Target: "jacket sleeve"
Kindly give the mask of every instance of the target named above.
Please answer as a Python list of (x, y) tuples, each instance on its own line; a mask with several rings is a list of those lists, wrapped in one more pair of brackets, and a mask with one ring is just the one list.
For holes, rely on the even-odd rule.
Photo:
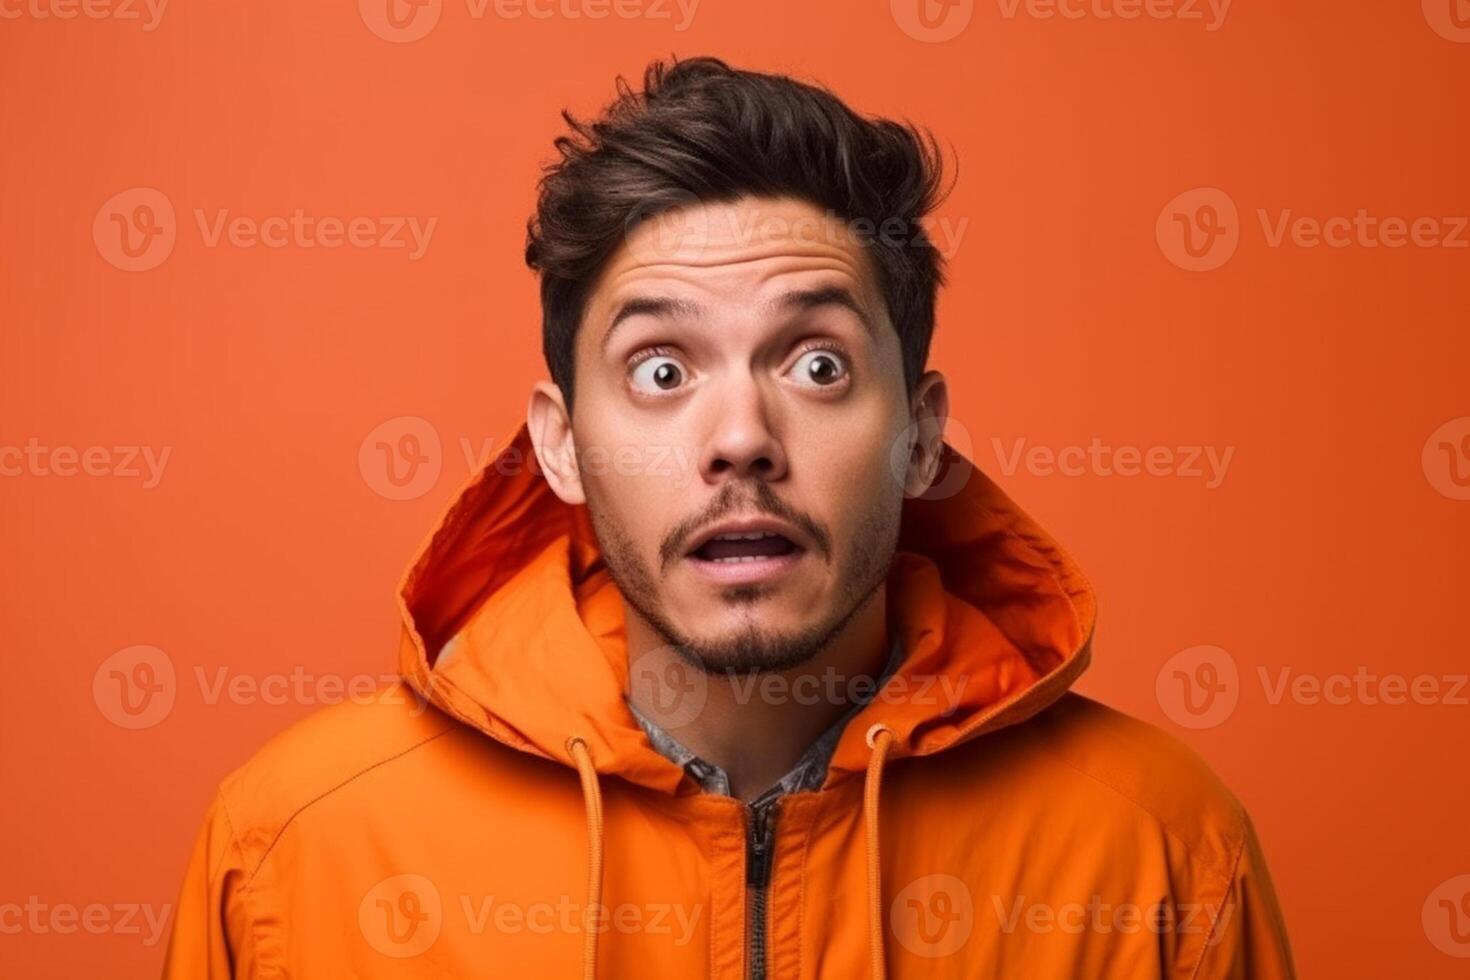
[(1296, 974), (1284, 919), (1265, 861), (1264, 854), (1250, 818), (1244, 817), (1244, 834), (1235, 859), (1233, 875), (1224, 900), (1209, 916), (1210, 922), (1197, 967), (1186, 975), (1192, 980), (1295, 980)]
[(217, 793), (196, 839), (177, 902), (173, 927), (165, 957), (162, 980), (232, 980), (250, 976), (249, 923), (244, 904), (245, 874), (241, 852), (222, 796)]

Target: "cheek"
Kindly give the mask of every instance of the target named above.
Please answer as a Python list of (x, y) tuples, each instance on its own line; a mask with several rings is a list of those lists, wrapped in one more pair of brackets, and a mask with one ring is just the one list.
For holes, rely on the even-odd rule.
[(582, 481), (588, 492), (589, 507), (595, 507), (604, 521), (615, 522), (621, 537), (635, 546), (645, 557), (655, 553), (670, 530), (688, 508), (681, 505), (681, 484), (686, 482), (673, 455), (651, 447), (627, 445), (621, 448), (587, 450), (582, 459)]
[[(873, 519), (875, 514), (887, 514), (901, 504), (902, 490), (894, 474), (890, 453), (901, 433), (885, 418), (866, 427), (826, 427), (802, 446), (803, 468), (810, 476), (804, 481), (810, 488), (809, 500), (835, 536), (849, 538), (858, 526)], [(834, 541), (840, 548), (844, 541)]]
[(847, 401), (824, 411), (799, 413), (788, 430), (799, 446), (799, 461), (812, 476), (814, 482), (844, 490), (863, 490), (866, 495), (880, 491), (875, 482), (882, 477), (885, 484), (892, 484), (890, 454), (903, 434), (906, 416), (886, 391), (864, 391), (861, 398)]

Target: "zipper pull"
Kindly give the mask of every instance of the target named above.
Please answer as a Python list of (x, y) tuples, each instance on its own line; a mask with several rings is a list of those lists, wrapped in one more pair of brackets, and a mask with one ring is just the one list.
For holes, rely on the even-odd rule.
[(750, 885), (763, 888), (768, 884), (771, 870), (770, 852), (771, 848), (770, 833), (770, 820), (778, 801), (771, 801), (770, 803), (748, 808), (750, 825), (747, 855), (747, 880)]

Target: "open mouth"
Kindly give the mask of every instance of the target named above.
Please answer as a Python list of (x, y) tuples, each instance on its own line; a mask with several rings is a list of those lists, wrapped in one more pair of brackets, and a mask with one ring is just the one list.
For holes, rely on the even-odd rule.
[(747, 532), (718, 534), (710, 538), (690, 553), (690, 557), (700, 561), (718, 564), (736, 564), (768, 561), (792, 555), (801, 550), (795, 543), (782, 534), (771, 531), (753, 531)]

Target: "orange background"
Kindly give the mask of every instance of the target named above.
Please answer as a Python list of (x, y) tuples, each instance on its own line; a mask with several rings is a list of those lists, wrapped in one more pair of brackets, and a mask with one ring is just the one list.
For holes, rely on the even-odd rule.
[[(1176, 18), (1043, 17), (995, 0), (952, 8), (971, 21), (943, 43), (916, 38), (886, 1), (702, 0), (685, 30), (671, 18), (474, 17), (465, 0), (445, 0), (433, 30), (410, 44), (382, 39), (353, 4), (170, 4), (152, 31), (136, 20), (38, 17), (54, 0), (0, 0), (0, 116), (0, 445), (173, 447), (161, 481), (23, 471), (0, 478), (5, 677), (0, 692), (6, 806), (0, 809), (0, 903), (171, 903), (211, 787), (270, 734), (318, 707), (313, 696), (278, 705), (205, 699), (196, 675), (384, 675), (394, 670), (396, 576), (468, 469), (463, 449), (500, 441), (521, 418), (530, 380), (543, 375), (535, 281), (522, 264), (525, 220), (564, 105), (589, 114), (656, 55), (718, 54), (736, 64), (821, 80), (863, 112), (905, 116), (934, 129), (959, 157), (959, 181), (941, 216), (963, 226), (934, 348), (977, 461), (1074, 553), (1101, 595), (1095, 662), (1080, 690), (1168, 729), (1200, 750), (1248, 807), (1263, 838), (1303, 977), (1463, 977), (1468, 962), (1437, 948), (1421, 912), (1435, 888), (1470, 871), (1465, 754), (1470, 706), (1272, 703), (1257, 674), (1465, 673), (1469, 508), (1453, 478), (1470, 466), (1466, 248), (1272, 245), (1258, 215), (1449, 217), (1470, 214), (1464, 164), (1470, 45), (1444, 5), (1235, 1), (1222, 23)], [(298, 207), (310, 216), (438, 218), (425, 255), (389, 248), (207, 245), (194, 213), (289, 217)], [(1095, 436), (1108, 446), (1234, 448), (1226, 479), (1213, 489), (1202, 478), (1004, 471), (995, 445), (1086, 446)], [(0, 976), (156, 976), (163, 952), (139, 935), (0, 933)], [(113, 723), (92, 681), (109, 655), (141, 643), (164, 650), (178, 672), (175, 706), (158, 724), (132, 731)], [(99, 209), (130, 187), (160, 191), (176, 211), (176, 247), (155, 269), (124, 272), (93, 239)], [(1155, 682), (1175, 653), (1206, 644), (1223, 648), (1239, 668), (1236, 710), (1213, 728), (1178, 725)], [(440, 436), (439, 473), (415, 499), (391, 500), (359, 455), (370, 431), (407, 415), (427, 420)], [(1238, 250), (1211, 272), (1180, 269), (1164, 205), (1191, 188), (1219, 188), (1237, 208)], [(1444, 457), (1430, 435), (1452, 419)]]

